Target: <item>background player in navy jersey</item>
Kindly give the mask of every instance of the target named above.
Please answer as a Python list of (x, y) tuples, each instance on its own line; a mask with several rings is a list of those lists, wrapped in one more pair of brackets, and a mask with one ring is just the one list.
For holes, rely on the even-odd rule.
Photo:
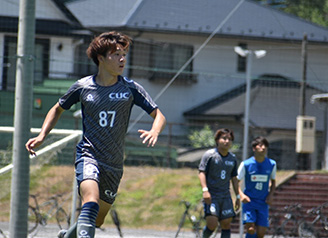
[(35, 154), (35, 148), (40, 145), (59, 119), (62, 113), (76, 103), (81, 103), (83, 130), (83, 136), (77, 147), (77, 152), (75, 166), (76, 176), (82, 201), (82, 209), (77, 222), (67, 231), (62, 231), (57, 235), (61, 237), (85, 237), (92, 238), (95, 234), (95, 227), (100, 227), (103, 223), (105, 218), (115, 199), (120, 181), (123, 173), (123, 151), (125, 135), (127, 131), (132, 106), (137, 105), (147, 112), (154, 119), (151, 130), (138, 130), (142, 142), (154, 147), (159, 135), (165, 126), (166, 120), (158, 107), (141, 85), (122, 76), (131, 39), (126, 35), (116, 32), (105, 32), (94, 38), (87, 50), (87, 54), (98, 67), (98, 73), (81, 79), (75, 82), (70, 88), (48, 112), (39, 135), (26, 143), (26, 148), (31, 154)]
[(233, 188), (236, 195), (235, 208), (237, 211), (240, 206), (240, 202), (238, 190), (239, 190), (237, 177), (237, 163), (235, 155), (228, 151), (231, 148), (234, 137), (233, 131), (228, 129), (219, 129), (215, 134), (215, 140), (217, 147), (206, 151), (202, 157), (199, 167), (199, 175), (200, 183), (202, 187), (204, 204), (204, 211), (206, 219), (206, 225), (203, 230), (203, 237), (205, 238), (210, 237), (220, 221), (221, 229), (221, 238), (230, 238), (231, 235), (230, 226), (232, 219), (235, 215), (234, 208), (230, 192), (230, 179), (232, 182)]
[(238, 169), (238, 179), (246, 181), (244, 191), (239, 190), (242, 203), (243, 213), (243, 222), (246, 227), (246, 238), (256, 237), (260, 238), (264, 237), (268, 225), (269, 213), (269, 206), (273, 200), (273, 196), (276, 186), (275, 180), (276, 174), (276, 162), (273, 160), (266, 157), (267, 151), (269, 144), (267, 140), (263, 137), (257, 137), (252, 142), (252, 148), (254, 152), (254, 156), (242, 162)]

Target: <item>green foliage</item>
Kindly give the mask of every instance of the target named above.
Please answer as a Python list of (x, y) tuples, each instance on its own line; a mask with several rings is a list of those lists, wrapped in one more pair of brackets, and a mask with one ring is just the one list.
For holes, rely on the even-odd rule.
[(253, 0), (264, 4), (262, 5), (267, 5), (278, 8), (286, 12), (294, 15), (319, 25), (327, 27), (328, 25), (328, 0), (269, 0), (271, 1), (265, 0)]
[(284, 10), (285, 12), (290, 13), (304, 19), (323, 26), (328, 26), (328, 1), (326, 0), (325, 1), (319, 0), (299, 0), (295, 1), (289, 0), (285, 2), (288, 2), (287, 6)]
[(211, 147), (215, 146), (214, 133), (211, 129), (209, 125), (205, 125), (203, 129), (199, 130), (193, 130), (189, 136), (188, 137), (191, 142), (191, 143), (194, 148)]

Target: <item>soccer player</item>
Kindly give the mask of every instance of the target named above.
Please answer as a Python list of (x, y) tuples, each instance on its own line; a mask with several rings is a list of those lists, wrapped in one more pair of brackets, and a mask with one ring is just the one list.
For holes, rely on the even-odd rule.
[(121, 76), (125, 67), (127, 54), (132, 41), (127, 35), (113, 31), (103, 33), (93, 39), (87, 50), (87, 54), (98, 67), (98, 73), (81, 79), (75, 82), (70, 88), (49, 111), (44, 121), (41, 131), (38, 136), (29, 140), (26, 144), (26, 149), (33, 155), (37, 147), (41, 145), (45, 138), (54, 126), (64, 111), (70, 109), (75, 103), (81, 103), (83, 130), (82, 140), (78, 143), (75, 166), (76, 176), (82, 201), (82, 209), (77, 222), (67, 231), (61, 231), (57, 237), (86, 237), (91, 238), (95, 236), (95, 227), (101, 226), (115, 199), (123, 172), (123, 152), (125, 135), (127, 131), (132, 106), (137, 105), (149, 114), (154, 120), (150, 130), (138, 130), (143, 143), (153, 147), (156, 143), (159, 135), (165, 126), (166, 119), (152, 99), (142, 86), (133, 81)]
[(202, 157), (199, 167), (199, 178), (203, 193), (203, 197), (204, 211), (206, 219), (206, 225), (203, 230), (203, 238), (209, 238), (220, 222), (221, 228), (221, 238), (231, 238), (231, 233), (230, 226), (232, 219), (235, 215), (234, 208), (230, 192), (230, 179), (232, 182), (233, 188), (236, 195), (235, 208), (237, 211), (240, 206), (240, 199), (238, 191), (239, 190), (237, 176), (237, 163), (235, 155), (228, 151), (231, 148), (234, 137), (233, 131), (228, 129), (218, 129), (214, 136), (217, 147), (206, 151)]
[(252, 142), (252, 148), (255, 155), (241, 163), (238, 169), (238, 180), (243, 180), (244, 178), (245, 184), (244, 192), (239, 189), (240, 198), (241, 196), (243, 215), (243, 222), (246, 228), (246, 238), (263, 238), (268, 227), (269, 207), (273, 200), (273, 196), (276, 186), (275, 180), (276, 174), (276, 162), (273, 160), (266, 157), (267, 151), (269, 144), (267, 140), (263, 137), (257, 137)]

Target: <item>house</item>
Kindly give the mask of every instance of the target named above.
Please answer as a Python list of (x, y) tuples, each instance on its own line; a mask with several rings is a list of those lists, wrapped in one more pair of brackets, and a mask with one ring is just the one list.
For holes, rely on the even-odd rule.
[[(266, 7), (249, 0), (242, 1), (234, 0), (209, 0), (200, 2), (196, 0), (128, 0), (124, 1), (116, 0), (39, 0), (36, 5), (37, 31), (36, 35), (39, 58), (45, 57), (35, 66), (38, 70), (35, 80), (38, 94), (45, 90), (44, 84), (56, 80), (75, 80), (83, 75), (95, 73), (95, 68), (84, 53), (89, 41), (94, 35), (104, 31), (115, 30), (124, 32), (133, 37), (134, 43), (130, 51), (125, 75), (141, 83), (157, 102), (170, 124), (163, 133), (181, 138), (188, 133), (189, 127), (185, 125), (194, 121), (202, 123), (208, 122), (207, 109), (211, 108), (216, 122), (221, 126), (234, 126), (239, 144), (242, 140), (243, 110), (243, 94), (235, 95), (223, 103), (219, 101), (230, 92), (242, 88), (245, 83), (247, 60), (234, 52), (235, 45), (252, 50), (262, 49), (268, 51), (266, 56), (253, 62), (252, 77), (256, 78), (261, 75), (278, 75), (282, 78), (288, 78), (288, 84), (297, 84), (301, 80), (303, 67), (301, 57), (302, 40), (306, 32), (308, 40), (307, 83), (307, 98), (311, 96), (310, 92), (325, 92), (328, 88), (326, 81), (328, 57), (328, 29), (319, 26), (271, 8)], [(278, 103), (283, 106), (284, 110), (277, 110), (277, 119), (267, 122), (260, 115), (268, 115), (273, 106), (269, 104), (258, 107), (253, 104), (254, 108), (264, 111), (251, 117), (254, 134), (270, 131), (279, 132), (272, 141), (282, 144), (278, 150), (282, 151), (284, 135), (281, 131), (288, 131), (290, 140), (295, 138), (296, 115), (298, 110), (297, 97), (297, 87), (293, 87), (292, 92), (274, 86), (277, 79), (271, 79), (271, 86), (266, 86), (267, 90), (264, 94), (281, 99)], [(0, 75), (1, 94), (12, 92), (14, 67), (8, 60), (15, 55), (15, 50), (8, 51), (8, 46), (15, 43), (12, 38), (17, 36), (18, 0), (6, 1), (1, 0), (0, 24), (0, 55), (4, 56), (2, 60), (3, 69)], [(320, 138), (323, 128), (323, 111), (306, 102), (307, 114), (317, 117), (317, 131)], [(132, 124), (131, 131), (136, 131), (142, 121), (150, 121), (148, 115), (142, 115), (138, 108), (133, 108), (131, 120), (140, 119), (139, 123)], [(34, 116), (50, 108), (46, 101), (41, 110), (35, 109)], [(222, 109), (232, 114), (234, 119), (228, 122)], [(319, 157), (321, 144), (317, 143), (317, 152), (310, 156)], [(257, 83), (257, 89), (253, 88), (253, 92), (262, 91), (264, 86)], [(289, 150), (284, 154), (295, 154), (295, 149), (287, 146)], [(293, 103), (289, 102), (285, 95), (293, 94)], [(58, 91), (52, 94), (54, 101), (58, 96)], [(271, 100), (264, 100), (261, 104), (273, 102)], [(195, 117), (195, 112), (201, 113)]]

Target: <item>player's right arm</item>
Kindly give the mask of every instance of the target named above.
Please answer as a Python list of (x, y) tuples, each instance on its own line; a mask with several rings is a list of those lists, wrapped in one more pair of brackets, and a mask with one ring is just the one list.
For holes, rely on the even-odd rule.
[[(244, 162), (241, 162), (240, 166), (239, 164), (237, 179), (240, 181), (245, 180), (246, 171), (245, 170)], [(250, 198), (245, 194), (244, 195), (244, 191), (242, 191), (242, 186), (238, 186), (240, 198), (242, 203), (246, 203), (250, 202)]]
[(206, 179), (206, 175), (204, 171), (199, 171), (198, 177), (199, 177), (200, 182), (203, 192), (203, 198), (205, 203), (207, 204), (211, 204), (211, 196), (208, 190), (207, 185)]
[(55, 126), (57, 122), (64, 110), (59, 104), (60, 103), (56, 103), (49, 111), (43, 123), (42, 128), (38, 136), (33, 138), (29, 139), (25, 146), (27, 150), (31, 155), (35, 155), (35, 153), (34, 149), (41, 145), (46, 137)]

